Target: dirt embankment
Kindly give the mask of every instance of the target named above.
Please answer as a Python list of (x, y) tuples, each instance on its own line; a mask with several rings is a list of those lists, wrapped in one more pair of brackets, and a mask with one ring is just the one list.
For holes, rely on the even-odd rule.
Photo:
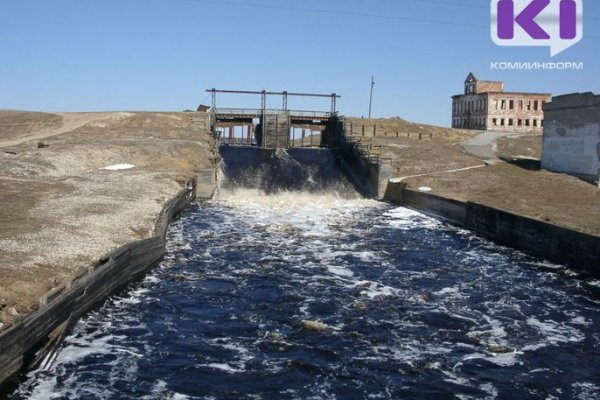
[(499, 157), (504, 159), (521, 158), (530, 158), (540, 160), (542, 151), (542, 135), (528, 135), (526, 136), (505, 137), (498, 140), (496, 144), (496, 152)]
[[(0, 115), (0, 322), (5, 330), (16, 316), (26, 314), (36, 307), (37, 299), (47, 291), (63, 282), (78, 270), (115, 248), (128, 242), (150, 236), (157, 216), (165, 203), (180, 190), (185, 178), (195, 176), (199, 171), (212, 168), (213, 146), (211, 136), (200, 115), (194, 122), (189, 114), (177, 113), (80, 113), (59, 115), (2, 111)], [(104, 169), (119, 164), (126, 169)]]
[(481, 160), (463, 152), (462, 143), (475, 135), (474, 131), (460, 130), (414, 123), (397, 118), (387, 119), (372, 119), (346, 118), (347, 132), (369, 150), (369, 154), (382, 156), (393, 159), (392, 166), (395, 177), (402, 177), (468, 167), (483, 164)]
[[(428, 187), (435, 194), (464, 201), (472, 201), (579, 231), (600, 236), (600, 190), (595, 186), (568, 175), (539, 170), (539, 160), (541, 156), (542, 135), (513, 135), (501, 138), (489, 146), (502, 161), (487, 166), (484, 159), (466, 153), (462, 144), (481, 132), (450, 129), (411, 123), (397, 118), (386, 120), (372, 120), (349, 118), (346, 120), (353, 123), (353, 136), (358, 138), (372, 153), (392, 157), (394, 178), (402, 178), (412, 188)], [(476, 168), (459, 171), (454, 170), (470, 167)], [(376, 124), (376, 136), (371, 135)]]

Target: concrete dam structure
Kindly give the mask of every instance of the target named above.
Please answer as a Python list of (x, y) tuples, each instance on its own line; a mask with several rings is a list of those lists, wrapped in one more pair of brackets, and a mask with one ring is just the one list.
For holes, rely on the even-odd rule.
[[(340, 96), (334, 93), (329, 95), (323, 94), (297, 93), (290, 92), (246, 91), (209, 89), (212, 96), (211, 114), (212, 118), (212, 128), (219, 143), (233, 145), (254, 145), (265, 148), (317, 147), (321, 144), (312, 137), (325, 129), (331, 119), (337, 116), (336, 102)], [(261, 101), (261, 108), (217, 108), (217, 93), (226, 94), (260, 95)], [(288, 110), (288, 97), (327, 98), (331, 100), (331, 109), (327, 111)], [(278, 109), (267, 108), (267, 95), (282, 97), (282, 107)], [(309, 140), (305, 141), (308, 132)]]
[[(339, 168), (363, 195), (382, 199), (385, 193), (388, 181), (391, 177), (391, 160), (383, 158), (372, 158), (355, 142), (348, 140), (344, 118), (337, 113), (337, 99), (341, 97), (336, 94), (317, 94), (285, 92), (220, 90), (210, 89), (206, 91), (212, 94), (211, 127), (215, 136), (217, 145), (228, 166), (235, 165), (238, 171), (245, 162), (248, 169), (260, 165), (263, 170), (268, 168), (272, 177), (267, 179), (263, 171), (256, 172), (252, 179), (263, 178), (260, 188), (270, 179), (274, 179), (280, 187), (294, 186), (294, 182), (286, 182), (281, 171), (283, 158), (273, 156), (285, 154), (288, 159), (295, 160), (299, 168), (310, 160), (311, 166), (329, 164), (331, 170)], [(221, 108), (217, 107), (217, 94), (229, 94), (260, 95), (262, 105), (260, 109)], [(331, 107), (329, 111), (288, 110), (288, 100), (289, 96), (330, 99)], [(282, 96), (282, 109), (266, 109), (266, 95)], [(329, 151), (296, 151), (295, 148), (316, 148), (329, 149)], [(226, 147), (243, 146), (235, 150)], [(245, 179), (252, 175), (245, 171)], [(281, 151), (286, 149), (294, 150), (286, 153)]]

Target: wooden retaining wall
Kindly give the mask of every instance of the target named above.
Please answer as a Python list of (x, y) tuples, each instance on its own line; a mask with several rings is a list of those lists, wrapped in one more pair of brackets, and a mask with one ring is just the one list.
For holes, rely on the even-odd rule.
[(82, 315), (103, 302), (111, 294), (125, 287), (133, 280), (140, 277), (150, 268), (159, 262), (165, 252), (165, 240), (168, 224), (183, 208), (194, 200), (196, 195), (196, 179), (190, 179), (185, 188), (163, 207), (155, 226), (153, 237), (127, 244), (110, 253), (94, 264), (82, 269), (72, 280), (45, 294), (40, 300), (39, 309), (31, 313), (0, 334), (0, 398), (3, 389), (7, 388), (29, 364), (36, 361), (44, 350), (51, 351), (53, 346), (47, 346), (50, 340), (61, 341), (59, 337), (71, 327)]

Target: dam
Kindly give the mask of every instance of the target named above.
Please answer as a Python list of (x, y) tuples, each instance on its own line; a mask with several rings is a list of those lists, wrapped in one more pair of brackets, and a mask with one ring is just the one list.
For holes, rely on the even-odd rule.
[(168, 231), (166, 257), (142, 281), (135, 283), (77, 322), (47, 366), (28, 373), (10, 399), (126, 399), (130, 398), (201, 399), (412, 399), (597, 398), (599, 366), (600, 281), (583, 281), (567, 266), (552, 264), (493, 243), (472, 232), (413, 210), (363, 197), (343, 171), (332, 149), (265, 149), (259, 146), (221, 146), (219, 188), (212, 199), (189, 206)]

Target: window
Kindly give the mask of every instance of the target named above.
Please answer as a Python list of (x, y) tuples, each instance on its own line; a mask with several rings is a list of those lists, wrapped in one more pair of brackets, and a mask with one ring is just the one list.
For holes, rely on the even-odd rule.
[(506, 100), (501, 100), (501, 109), (504, 110), (506, 109)]
[(537, 119), (533, 119), (533, 126), (536, 127), (538, 126), (538, 123)]
[(531, 101), (528, 101), (526, 108), (527, 111), (531, 111)]
[(539, 102), (540, 101), (536, 100), (534, 102), (534, 110), (536, 111), (538, 110)]
[(540, 120), (540, 126), (543, 127), (544, 125), (544, 120), (542, 120), (544, 119)]
[(519, 110), (523, 110), (523, 100), (520, 100), (519, 103)]
[(512, 110), (514, 109), (514, 100), (510, 100), (509, 103), (509, 109)]
[(511, 126), (515, 125), (514, 124), (514, 123), (513, 119), (509, 119), (508, 121), (508, 125)]
[(499, 104), (497, 99), (494, 101), (495, 105), (495, 110), (498, 110), (498, 106)]
[(522, 126), (523, 125), (522, 121), (523, 123), (522, 119), (518, 119), (517, 124), (518, 126)]
[(492, 119), (492, 124), (493, 126), (497, 126), (497, 119), (495, 118)]
[(531, 120), (527, 119), (525, 121), (525, 126), (529, 127), (530, 125), (530, 121)]
[(505, 120), (503, 117), (500, 121), (501, 126), (505, 126)]

